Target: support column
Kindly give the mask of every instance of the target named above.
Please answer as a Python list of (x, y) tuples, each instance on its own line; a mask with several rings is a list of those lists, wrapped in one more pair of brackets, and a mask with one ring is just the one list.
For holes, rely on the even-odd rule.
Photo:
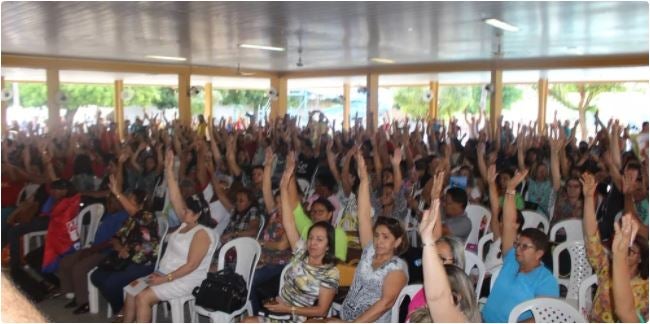
[(548, 79), (544, 78), (540, 78), (538, 82), (538, 94), (539, 98), (538, 113), (538, 133), (541, 134), (546, 124), (547, 107), (548, 85)]
[(344, 104), (343, 108), (343, 130), (349, 130), (350, 126), (350, 105), (351, 101), (350, 94), (350, 85), (346, 83), (343, 87)]
[[(4, 138), (7, 134), (8, 130), (7, 118), (7, 114), (8, 102), (3, 100), (1, 103), (1, 133)], [(4, 92), (5, 89), (5, 78), (1, 76), (1, 87)], [(19, 95), (16, 93), (14, 93), (14, 95)]]
[(122, 97), (123, 90), (124, 92), (123, 80), (114, 80), (114, 101), (115, 109), (114, 116), (117, 127), (118, 134), (120, 141), (124, 140), (125, 136), (125, 128), (124, 109), (124, 105)]
[(491, 94), (490, 103), (490, 130), (494, 138), (497, 132), (497, 127), (500, 127), (499, 120), (501, 116), (502, 104), (503, 100), (502, 79), (502, 70), (492, 70), (491, 75), (491, 85), (493, 90)]
[(204, 116), (207, 123), (211, 123), (213, 102), (212, 91), (212, 84), (213, 83), (209, 82), (204, 85)]
[(181, 124), (190, 127), (191, 125), (191, 99), (189, 94), (190, 84), (190, 76), (189, 72), (182, 72), (178, 74), (178, 99), (179, 119)]
[(288, 93), (287, 82), (288, 78), (279, 78), (275, 77), (271, 79), (271, 87), (275, 89), (278, 93), (278, 96), (276, 100), (271, 100), (271, 108), (269, 120), (274, 122), (275, 118), (282, 118), (286, 115), (287, 111), (287, 97)]
[(429, 85), (429, 90), (432, 95), (432, 98), (429, 103), (429, 119), (432, 120), (437, 118), (438, 112), (438, 93), (439, 85), (438, 81), (431, 81)]
[(366, 123), (366, 128), (372, 131), (377, 131), (378, 121), (378, 74), (374, 73), (367, 74), (367, 81), (366, 85), (367, 91), (367, 100)]
[(48, 69), (46, 72), (47, 94), (48, 114), (48, 133), (60, 127), (60, 108), (59, 91), (60, 87), (59, 76), (59, 70), (55, 69)]

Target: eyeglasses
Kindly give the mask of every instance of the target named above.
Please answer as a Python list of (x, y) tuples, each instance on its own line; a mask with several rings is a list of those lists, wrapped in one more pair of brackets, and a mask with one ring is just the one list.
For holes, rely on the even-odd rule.
[(535, 247), (535, 246), (531, 244), (527, 244), (516, 242), (512, 244), (515, 249), (519, 249), (524, 251), (528, 249), (534, 249)]

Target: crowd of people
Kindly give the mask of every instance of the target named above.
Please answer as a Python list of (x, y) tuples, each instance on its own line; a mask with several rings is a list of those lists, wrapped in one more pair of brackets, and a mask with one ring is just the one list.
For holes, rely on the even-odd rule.
[[(496, 132), (489, 131), (490, 120), (482, 115), (461, 121), (409, 120), (385, 122), (375, 131), (364, 128), (358, 120), (346, 130), (314, 110), (305, 127), (299, 127), (296, 119), (288, 116), (270, 121), (250, 120), (246, 125), (199, 118), (193, 127), (147, 115), (131, 124), (121, 140), (114, 125), (99, 115), (94, 125), (68, 125), (39, 134), (30, 127), (2, 140), (2, 229), (3, 261), (16, 285), (36, 301), (66, 295), (70, 300), (65, 307), (80, 315), (89, 311), (87, 275), (110, 304), (117, 322), (151, 322), (153, 306), (159, 302), (186, 296), (207, 277), (221, 245), (243, 236), (257, 239), (263, 251), (253, 276), (250, 297), (253, 313), (241, 320), (247, 322), (279, 321), (277, 314), (289, 315), (281, 322), (328, 321), (391, 322), (391, 309), (405, 285), (423, 283), (423, 289), (412, 298), (405, 318), (412, 322), (506, 322), (513, 307), (535, 297), (561, 297), (560, 287), (552, 272), (549, 255), (553, 244), (544, 230), (524, 227), (523, 210), (535, 210), (554, 224), (567, 219), (581, 219), (587, 256), (599, 283), (588, 320), (603, 322), (648, 320), (648, 122), (634, 135), (616, 119), (605, 125), (596, 117), (595, 133), (586, 142), (576, 139), (578, 123), (556, 120), (539, 128), (537, 123), (517, 124), (498, 119)], [(494, 236), (484, 261), (488, 271), (501, 267), (483, 307), (478, 306), (474, 280), (464, 272), (466, 248), (476, 253), (476, 246), (465, 244), (473, 227), (466, 210), (469, 204), (484, 205), (493, 215), (484, 230)], [(75, 220), (82, 207), (100, 203), (106, 208), (92, 244), (82, 246)], [(43, 246), (23, 252), (23, 235), (47, 230)], [(39, 185), (33, 193), (21, 198), (18, 193), (28, 184)], [(533, 319), (528, 311), (519, 317), (520, 322)], [(344, 280), (348, 268), (354, 269), (352, 280)], [(164, 241), (160, 221), (169, 227)], [(335, 301), (341, 306), (335, 315), (330, 312)], [(216, 205), (227, 214), (218, 216)]]

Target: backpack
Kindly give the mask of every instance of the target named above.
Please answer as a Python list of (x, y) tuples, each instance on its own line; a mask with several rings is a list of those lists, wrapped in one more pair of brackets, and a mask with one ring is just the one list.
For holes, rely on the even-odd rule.
[(248, 295), (247, 286), (245, 281), (242, 276), (227, 266), (226, 268), (215, 273), (208, 273), (206, 278), (201, 284), (201, 286), (194, 289), (192, 294), (195, 296), (196, 300), (195, 304), (211, 312), (216, 311), (231, 313), (239, 309), (245, 305)]

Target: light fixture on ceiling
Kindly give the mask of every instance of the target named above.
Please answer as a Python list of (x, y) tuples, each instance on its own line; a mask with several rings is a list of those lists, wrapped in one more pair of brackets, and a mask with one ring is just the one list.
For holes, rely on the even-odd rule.
[(494, 27), (507, 31), (515, 32), (519, 30), (518, 27), (515, 26), (495, 18), (490, 18), (488, 19), (484, 19), (484, 23), (485, 23)]
[(146, 57), (148, 58), (160, 60), (179, 61), (186, 61), (187, 59), (183, 57), (162, 56), (156, 55), (147, 55)]
[(267, 46), (262, 45), (244, 44), (239, 44), (240, 49), (241, 48), (256, 49), (272, 51), (281, 51), (279, 52), (285, 51), (285, 48), (281, 47)]
[(391, 64), (395, 63), (395, 61), (390, 59), (375, 57), (370, 59), (371, 61), (376, 63)]
[(407, 30), (410, 32), (412, 32), (414, 30), (413, 27), (409, 27)]

